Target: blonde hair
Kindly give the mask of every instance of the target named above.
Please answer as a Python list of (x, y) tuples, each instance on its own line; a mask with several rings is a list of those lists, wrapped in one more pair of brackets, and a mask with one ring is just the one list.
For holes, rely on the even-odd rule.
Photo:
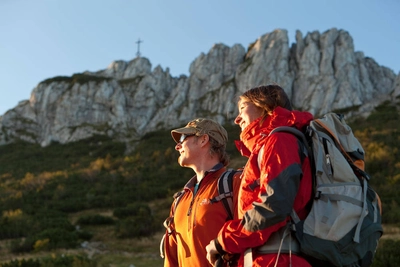
[(227, 166), (229, 164), (230, 160), (230, 158), (227, 152), (226, 151), (226, 145), (220, 145), (215, 139), (210, 136), (209, 135), (210, 149), (210, 153), (211, 155), (215, 154), (219, 156), (219, 161), (225, 166)]
[[(229, 164), (230, 160), (230, 158), (227, 152), (226, 151), (226, 144), (222, 145), (212, 137), (209, 135), (208, 134), (209, 138), (210, 147), (209, 152), (211, 156), (216, 155), (218, 156), (219, 162), (220, 162), (225, 166), (227, 166)], [(196, 134), (195, 136), (197, 140), (196, 139), (196, 143), (202, 135), (200, 135)]]

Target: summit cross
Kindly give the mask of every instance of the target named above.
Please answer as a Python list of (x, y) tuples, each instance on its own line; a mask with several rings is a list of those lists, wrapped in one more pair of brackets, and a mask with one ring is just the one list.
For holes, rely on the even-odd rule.
[(143, 41), (142, 39), (141, 41), (139, 37), (138, 41), (135, 42), (138, 44), (138, 49), (136, 55), (138, 57), (140, 57), (141, 53), (140, 52), (140, 43), (144, 42)]

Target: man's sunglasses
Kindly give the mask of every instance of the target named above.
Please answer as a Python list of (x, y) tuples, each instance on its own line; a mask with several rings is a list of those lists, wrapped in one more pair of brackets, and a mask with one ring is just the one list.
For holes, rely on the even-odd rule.
[(191, 134), (185, 135), (187, 134), (182, 134), (180, 137), (178, 144), (179, 143), (183, 143), (185, 139), (191, 136), (194, 136), (196, 134)]

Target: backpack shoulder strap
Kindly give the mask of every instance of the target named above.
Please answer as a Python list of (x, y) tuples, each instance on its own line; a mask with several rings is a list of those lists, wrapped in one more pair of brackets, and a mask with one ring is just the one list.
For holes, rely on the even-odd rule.
[[(305, 145), (307, 149), (308, 150), (308, 144), (309, 144), (304, 133), (297, 129), (293, 127), (285, 126), (275, 127), (270, 133), (269, 136), (277, 132), (286, 132), (290, 133), (294, 135)], [(312, 154), (308, 151), (308, 154)]]
[(182, 190), (177, 192), (173, 195), (174, 201), (173, 213), (175, 213), (176, 208), (181, 198), (185, 192), (186, 191)]
[[(233, 169), (229, 169), (224, 172), (221, 175), (218, 179), (218, 195), (210, 200), (211, 203), (215, 203), (221, 200), (228, 214), (228, 219), (233, 219), (233, 178), (235, 174), (239, 171)], [(174, 197), (174, 206), (172, 212), (175, 213), (176, 208), (182, 196), (186, 192), (183, 190), (175, 193), (173, 197)], [(173, 218), (175, 216), (172, 216), (172, 220)]]
[(174, 216), (176, 209), (177, 206), (181, 198), (184, 194), (185, 193), (184, 188), (183, 190), (176, 192), (173, 196), (174, 200), (173, 205), (173, 207), (171, 211), (171, 215), (163, 222), (163, 224), (166, 229), (166, 234), (165, 232), (160, 242), (160, 247), (159, 245), (161, 259), (165, 257), (164, 250), (165, 239), (167, 235), (171, 235), (174, 231), (174, 227), (172, 225), (174, 221)]
[(228, 220), (233, 219), (233, 177), (238, 172), (232, 169), (228, 169), (220, 176), (217, 183), (218, 183), (218, 193), (219, 195), (211, 199), (210, 200), (211, 203), (216, 203), (214, 202), (222, 201), (228, 215)]
[[(314, 156), (312, 152), (312, 143), (308, 141), (305, 134), (301, 131), (293, 127), (285, 126), (281, 126), (276, 128), (275, 128), (270, 132), (269, 136), (277, 132), (285, 132), (290, 133), (294, 135), (303, 143), (305, 151), (302, 151), (309, 157), (310, 165), (311, 163), (312, 175), (312, 184), (313, 192), (315, 189), (315, 180), (314, 171), (315, 169)], [(294, 209), (292, 209), (291, 216), (295, 224), (299, 222), (300, 218), (299, 217)], [(308, 133), (309, 135), (311, 130), (309, 126), (307, 129), (307, 135)], [(310, 206), (312, 202), (312, 200), (311, 199), (310, 202)]]
[[(281, 126), (274, 129), (270, 132), (269, 136), (277, 132), (285, 132), (290, 133), (296, 136), (301, 142), (304, 146), (303, 150), (303, 154), (309, 157), (311, 166), (313, 171), (311, 172), (314, 173), (314, 168), (315, 170), (314, 161), (314, 157), (312, 151), (313, 148), (311, 140), (311, 134), (312, 129), (308, 126), (306, 132), (306, 134), (299, 130), (293, 127), (285, 126)], [(260, 163), (260, 158), (259, 161)]]

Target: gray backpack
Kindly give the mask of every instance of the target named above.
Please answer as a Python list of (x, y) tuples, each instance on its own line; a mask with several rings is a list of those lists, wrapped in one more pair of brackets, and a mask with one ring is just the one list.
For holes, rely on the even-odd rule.
[(313, 120), (307, 128), (305, 134), (292, 127), (279, 127), (273, 130), (271, 134), (282, 131), (291, 133), (297, 136), (304, 145), (304, 152), (309, 155), (313, 170), (314, 194), (311, 205), (311, 209), (306, 219), (301, 221), (293, 209), (291, 216), (293, 223), (292, 227), (300, 248), (300, 253), (314, 266), (344, 266), (348, 267), (365, 266), (371, 266), (379, 240), (383, 233), (381, 222), (381, 209), (379, 197), (369, 185), (370, 178), (364, 170), (364, 150), (341, 114), (329, 113), (322, 118)]

